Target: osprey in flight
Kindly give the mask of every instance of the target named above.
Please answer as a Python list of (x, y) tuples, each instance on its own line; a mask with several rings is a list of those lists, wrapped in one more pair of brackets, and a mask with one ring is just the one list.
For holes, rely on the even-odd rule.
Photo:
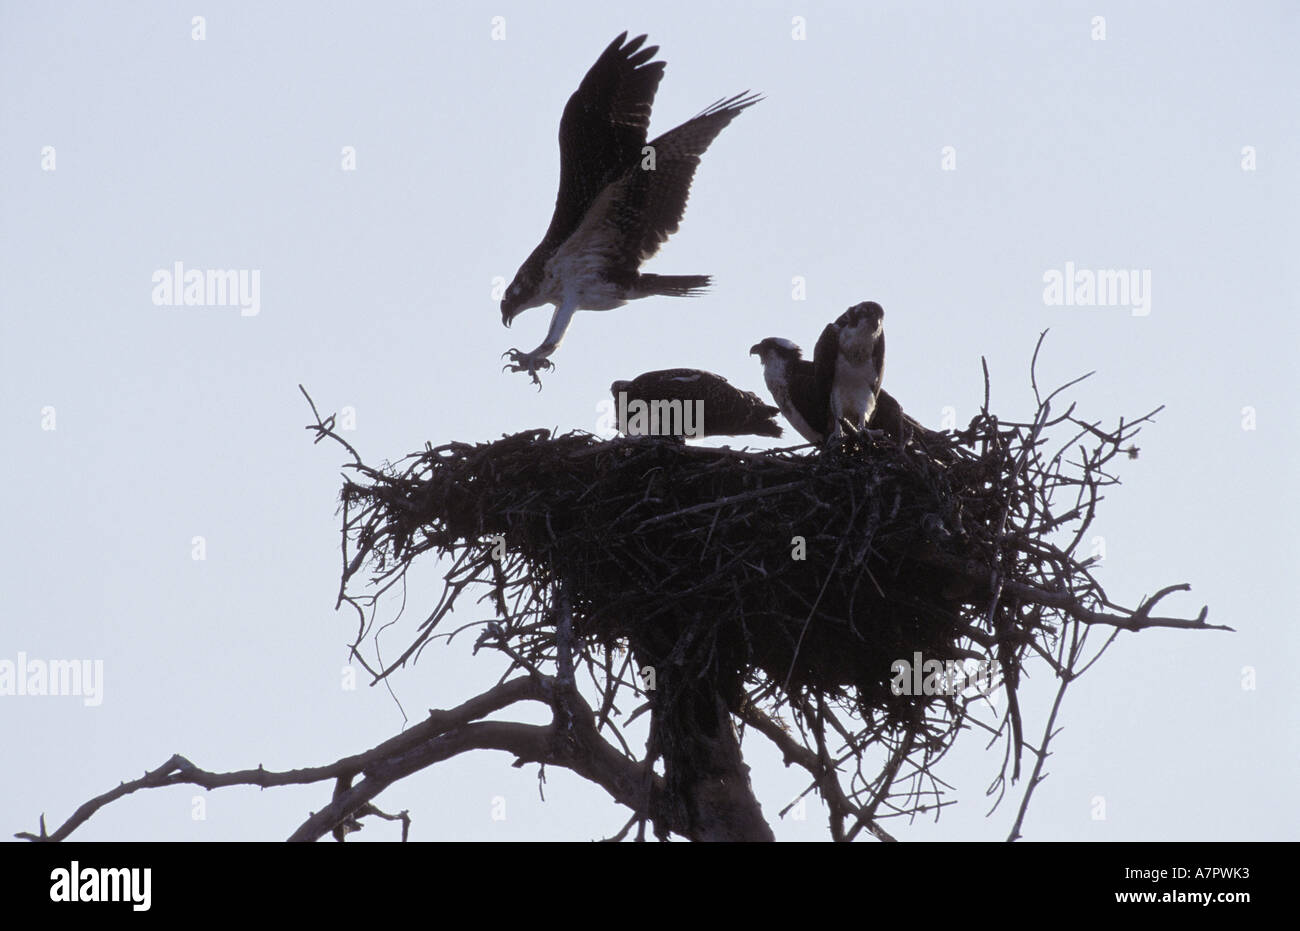
[(679, 227), (699, 159), (722, 129), (761, 97), (747, 93), (718, 101), (693, 118), (646, 144), (650, 110), (666, 63), (652, 60), (659, 47), (643, 47), (645, 35), (626, 41), (626, 31), (606, 48), (566, 104), (558, 130), (561, 159), (559, 188), (553, 217), (542, 240), (520, 267), (501, 301), (502, 321), (507, 327), (520, 312), (549, 303), (556, 307), (544, 342), (530, 353), (509, 350), (510, 370), (529, 373), (540, 386), (537, 370), (552, 367), (549, 357), (560, 343), (576, 310), (612, 310), (632, 300), (654, 295), (693, 296), (710, 284), (709, 275), (645, 275), (638, 270)]
[(617, 428), (628, 435), (668, 435), (693, 437), (754, 435), (780, 437), (783, 429), (774, 421), (779, 408), (764, 404), (755, 393), (739, 390), (719, 375), (696, 369), (677, 368), (644, 373), (630, 381), (615, 381), (611, 386), (618, 417)]
[(770, 337), (751, 347), (750, 353), (758, 355), (764, 370), (764, 377), (772, 396), (787, 419), (809, 443), (820, 444), (841, 434), (841, 420), (847, 419), (857, 429), (863, 429), (874, 413), (881, 391), (884, 357), (883, 310), (876, 302), (866, 302), (851, 307), (824, 329), (816, 345), (813, 361), (803, 360), (800, 348), (786, 339)]

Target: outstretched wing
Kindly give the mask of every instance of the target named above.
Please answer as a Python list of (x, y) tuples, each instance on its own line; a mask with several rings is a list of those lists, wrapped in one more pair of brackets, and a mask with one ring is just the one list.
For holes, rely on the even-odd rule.
[(717, 136), (740, 112), (762, 99), (759, 95), (746, 93), (717, 102), (692, 119), (653, 140), (646, 156), (638, 158), (611, 193), (611, 221), (619, 232), (620, 253), (614, 264), (626, 272), (635, 272), (641, 263), (653, 256), (667, 239), (678, 230), (687, 202), (693, 177), (702, 155)]
[(666, 65), (661, 61), (651, 61), (659, 46), (641, 47), (647, 38), (644, 34), (625, 43), (627, 32), (622, 33), (605, 49), (568, 101), (561, 118), (559, 136), (561, 162), (560, 181), (555, 210), (543, 242), (553, 245), (563, 241), (578, 227), (584, 215), (603, 188), (622, 175), (634, 160), (639, 159), (646, 140), (652, 104)]

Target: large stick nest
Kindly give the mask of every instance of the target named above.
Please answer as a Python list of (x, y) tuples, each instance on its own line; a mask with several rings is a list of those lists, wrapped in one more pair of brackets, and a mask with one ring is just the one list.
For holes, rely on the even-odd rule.
[[(1095, 560), (1077, 555), (1106, 487), (1118, 481), (1107, 469), (1114, 458), (1138, 455), (1130, 441), (1152, 414), (1105, 431), (1067, 411), (1053, 418), (1051, 402), (1068, 385), (1042, 398), (1032, 422), (1000, 422), (989, 410), (987, 396), (980, 413), (963, 432), (867, 431), (826, 452), (690, 447), (670, 439), (527, 431), (490, 443), (431, 446), (392, 465), (371, 469), (356, 454), (342, 492), (344, 569), (340, 601), (355, 606), (361, 621), (353, 653), (373, 624), (375, 606), (418, 556), (429, 552), (450, 560), (443, 596), (402, 655), (373, 673), (382, 678), (432, 640), (478, 624), (479, 643), (509, 655), (512, 669), (586, 666), (600, 694), (600, 726), (606, 726), (621, 694), (658, 688), (650, 752), (668, 757), (674, 729), (695, 728), (684, 693), (712, 695), (791, 753), (797, 752), (766, 712), (789, 706), (821, 773), (835, 770), (827, 736), (842, 742), (834, 757), (855, 759), (860, 776), (847, 796), (820, 785), (832, 803), (870, 823), (882, 802), (892, 815), (925, 809), (922, 793), (944, 794), (927, 769), (947, 748), (981, 696), (957, 689), (898, 690), (898, 661), (992, 663), (1006, 702), (985, 729), (1006, 741), (1001, 788), (1010, 762), (1016, 779), (1023, 748), (1046, 754), (1025, 741), (1016, 692), (1026, 658), (1041, 657), (1065, 685), (1078, 675), (1088, 626), (1203, 628), (1205, 619), (1152, 618), (1151, 609), (1174, 585), (1128, 610), (1111, 602), (1090, 571)], [(493, 615), (440, 629), (462, 593), (477, 588)], [(887, 753), (884, 767), (874, 779), (862, 775), (863, 753), (875, 744)], [(905, 804), (892, 801), (889, 787), (896, 777), (914, 780)], [(368, 586), (361, 593), (348, 586), (364, 570)], [(1062, 426), (1067, 439), (1053, 446), (1047, 434)], [(839, 721), (832, 707), (859, 720), (853, 727)], [(330, 420), (314, 428), (340, 441)], [(556, 642), (571, 621), (574, 643)], [(636, 678), (653, 666), (651, 682)]]
[[(696, 448), (656, 438), (599, 439), (579, 432), (555, 437), (533, 430), (483, 445), (449, 444), (422, 454), (400, 474), (373, 475), (371, 484), (348, 483), (343, 493), (349, 507), (374, 508), (367, 543), (384, 540), (386, 553), (403, 560), (429, 549), (448, 555), (469, 547), (490, 559), (495, 542), (503, 541), (506, 554), (491, 582), (504, 601), (515, 578), (542, 592), (567, 582), (577, 636), (606, 647), (629, 642), (657, 662), (672, 659), (738, 701), (742, 684), (764, 695), (809, 689), (839, 695), (850, 689), (864, 716), (911, 728), (924, 726), (928, 706), (946, 697), (893, 695), (891, 664), (920, 652), (928, 659), (959, 660), (977, 655), (964, 632), (981, 624), (990, 591), (953, 565), (984, 565), (991, 579), (999, 558), (998, 525), (1015, 491), (978, 457), (956, 456), (944, 467), (918, 449), (864, 438), (831, 455)], [(514, 626), (520, 656), (539, 665), (552, 648), (551, 636), (526, 624)], [(1026, 643), (1041, 621), (1032, 615), (1013, 620), (1016, 642)], [(1036, 567), (1017, 568), (1028, 581)]]

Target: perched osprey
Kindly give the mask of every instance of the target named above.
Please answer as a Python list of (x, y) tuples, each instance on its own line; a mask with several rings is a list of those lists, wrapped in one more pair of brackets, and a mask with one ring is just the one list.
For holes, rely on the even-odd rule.
[(611, 386), (618, 416), (618, 430), (631, 435), (665, 435), (699, 437), (721, 435), (755, 435), (780, 437), (783, 429), (774, 421), (779, 409), (766, 404), (754, 393), (737, 389), (721, 376), (697, 369), (678, 368), (644, 373), (629, 381), (615, 381)]
[(693, 118), (646, 144), (651, 108), (666, 63), (652, 60), (659, 47), (643, 47), (645, 35), (626, 41), (625, 31), (606, 48), (568, 101), (559, 124), (560, 180), (554, 215), (541, 242), (524, 261), (501, 301), (502, 321), (507, 327), (521, 311), (551, 303), (556, 307), (544, 342), (530, 353), (509, 349), (510, 371), (528, 372), (540, 386), (537, 370), (552, 367), (548, 357), (557, 349), (576, 310), (610, 310), (636, 299), (654, 295), (693, 296), (710, 284), (709, 275), (645, 275), (638, 270), (679, 227), (698, 160), (721, 130), (761, 97), (746, 93), (718, 101)]
[(828, 436), (833, 439), (841, 434), (843, 421), (862, 431), (874, 413), (882, 382), (884, 361), (883, 308), (878, 303), (869, 301), (849, 307), (834, 323), (827, 325), (817, 343), (814, 352), (814, 367), (819, 386), (818, 393), (829, 397)]
[(801, 349), (790, 340), (770, 336), (751, 347), (750, 353), (758, 356), (763, 368), (765, 382), (780, 410), (787, 420), (806, 441), (819, 445), (824, 443), (829, 416), (829, 396), (821, 393), (813, 362), (803, 359)]
[[(873, 301), (853, 306), (825, 328), (815, 348), (813, 361), (804, 360), (799, 346), (785, 339), (769, 337), (751, 347), (750, 353), (759, 356), (768, 388), (785, 417), (807, 441), (819, 445), (840, 432), (840, 418), (846, 418), (860, 429), (872, 418), (881, 389), (884, 358), (883, 309)], [(902, 414), (900, 409), (895, 419), (901, 423)]]

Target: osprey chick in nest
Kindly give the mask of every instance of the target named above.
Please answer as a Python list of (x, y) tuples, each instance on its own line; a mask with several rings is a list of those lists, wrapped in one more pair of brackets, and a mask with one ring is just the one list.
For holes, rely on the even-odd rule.
[(610, 386), (616, 406), (618, 430), (629, 435), (664, 435), (690, 437), (754, 435), (780, 437), (783, 429), (774, 421), (779, 409), (763, 403), (756, 394), (736, 388), (721, 376), (703, 370), (679, 368), (644, 373), (631, 380), (616, 381)]
[(813, 361), (804, 360), (799, 347), (788, 339), (769, 337), (751, 347), (750, 353), (759, 356), (768, 388), (784, 416), (808, 442), (820, 445), (841, 433), (843, 420), (860, 430), (872, 419), (881, 393), (884, 359), (883, 308), (878, 303), (868, 301), (851, 307), (825, 327), (816, 345)]

